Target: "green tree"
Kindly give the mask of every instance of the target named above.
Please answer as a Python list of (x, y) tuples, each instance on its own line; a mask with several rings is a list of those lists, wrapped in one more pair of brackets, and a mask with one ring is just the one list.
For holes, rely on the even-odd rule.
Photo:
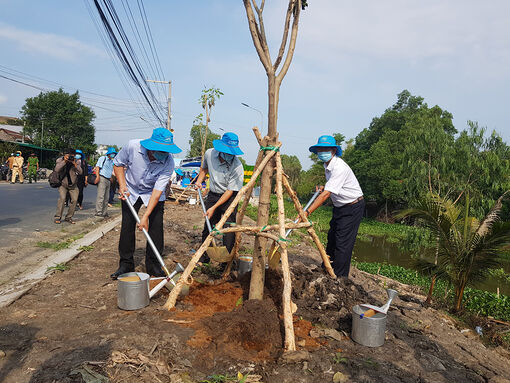
[(498, 223), (503, 200), (510, 190), (500, 197), (489, 212), (481, 221), (469, 214), (471, 210), (469, 192), (464, 195), (465, 205), (461, 206), (450, 200), (434, 197), (426, 199), (419, 203), (417, 208), (408, 209), (401, 212), (400, 217), (410, 216), (418, 220), (421, 224), (429, 229), (438, 239), (438, 263), (432, 263), (425, 260), (419, 260), (421, 268), (437, 277), (448, 281), (454, 286), (455, 292), (454, 310), (461, 310), (464, 291), (468, 283), (474, 283), (488, 277), (489, 269), (501, 267), (498, 252), (510, 244), (510, 223)]
[[(193, 122), (193, 125), (190, 131), (189, 149), (187, 153), (187, 157), (195, 157), (202, 156), (203, 152), (208, 149), (213, 147), (212, 142), (216, 139), (222, 138), (218, 134), (211, 132), (208, 127), (204, 124), (203, 119), (203, 114), (199, 114)], [(205, 143), (204, 141), (204, 137), (206, 137)]]
[(282, 154), (281, 156), (282, 164), (284, 171), (289, 177), (289, 181), (293, 189), (295, 190), (300, 181), (301, 172), (302, 168), (301, 164), (297, 156), (291, 155)]
[[(42, 134), (42, 146), (53, 149), (63, 150), (69, 147), (74, 148), (79, 148), (88, 153), (92, 153), (97, 149), (94, 143), (95, 135), (95, 129), (92, 122), (95, 117), (94, 112), (88, 107), (82, 104), (78, 92), (70, 94), (60, 89), (58, 91), (42, 92), (37, 96), (31, 98), (27, 98), (25, 104), (20, 111), (23, 119), (26, 123), (25, 132), (38, 146), (41, 142), (41, 132)], [(42, 131), (42, 124), (44, 121), (44, 131)]]
[(202, 114), (200, 120), (200, 131), (202, 139), (201, 156), (203, 156), (207, 148), (206, 148), (208, 141), (210, 116), (213, 106), (215, 106), (215, 103), (223, 94), (219, 89), (214, 87), (208, 88), (204, 87), (199, 102), (204, 110), (205, 114), (205, 125), (202, 120), (203, 118)]

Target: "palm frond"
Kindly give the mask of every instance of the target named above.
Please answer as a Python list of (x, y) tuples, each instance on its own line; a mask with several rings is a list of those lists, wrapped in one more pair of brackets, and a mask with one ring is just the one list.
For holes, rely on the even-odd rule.
[(498, 199), (493, 207), (490, 211), (485, 217), (479, 227), (477, 231), (477, 235), (483, 236), (489, 231), (494, 223), (499, 219), (499, 215), (501, 211), (502, 207), (502, 203), (507, 194), (510, 192), (510, 190), (505, 191)]

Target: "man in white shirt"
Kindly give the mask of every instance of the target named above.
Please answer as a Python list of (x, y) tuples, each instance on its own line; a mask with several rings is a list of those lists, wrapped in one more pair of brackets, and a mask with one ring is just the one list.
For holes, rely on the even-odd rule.
[[(221, 140), (219, 139), (213, 141), (213, 148), (209, 149), (205, 152), (203, 162), (196, 183), (197, 188), (201, 188), (206, 175), (209, 174), (209, 192), (205, 201), (206, 213), (212, 225), (217, 224), (239, 191), (243, 187), (244, 175), (244, 169), (242, 164), (237, 156), (244, 154), (239, 147), (239, 140), (236, 134), (229, 132), (223, 135)], [(223, 236), (223, 243), (230, 253), (235, 243), (235, 233), (229, 233)], [(236, 222), (237, 206), (228, 218), (224, 227), (227, 227)], [(207, 226), (204, 222), (204, 227), (202, 235), (203, 242), (209, 234)], [(208, 256), (204, 254), (200, 261), (205, 263), (209, 262)]]
[[(174, 162), (172, 154), (182, 152), (173, 142), (173, 133), (163, 128), (158, 128), (153, 131), (152, 137), (145, 140), (130, 140), (127, 146), (123, 147), (114, 159), (114, 170), (119, 186), (119, 191), (122, 207), (122, 222), (119, 243), (119, 252), (120, 258), (118, 270), (110, 276), (115, 279), (122, 274), (134, 271), (134, 264), (133, 255), (135, 248), (135, 232), (136, 222), (126, 202), (126, 197), (138, 213), (143, 202), (146, 209), (137, 226), (139, 230), (146, 229), (159, 252), (162, 252), (164, 243), (163, 232), (163, 224), (164, 202), (166, 198), (164, 192), (174, 169)], [(166, 276), (150, 246), (146, 245), (146, 272), (155, 277)]]
[(328, 242), (326, 250), (332, 261), (332, 266), (337, 276), (348, 277), (352, 253), (360, 223), (364, 213), (365, 205), (362, 191), (352, 170), (340, 157), (342, 153), (341, 147), (337, 145), (334, 137), (327, 135), (319, 137), (317, 144), (310, 147), (310, 151), (317, 154), (318, 159), (324, 163), (326, 182), (323, 191), (305, 213), (309, 215), (326, 201), (330, 196), (334, 206), (333, 216), (330, 222), (330, 229), (328, 233)]

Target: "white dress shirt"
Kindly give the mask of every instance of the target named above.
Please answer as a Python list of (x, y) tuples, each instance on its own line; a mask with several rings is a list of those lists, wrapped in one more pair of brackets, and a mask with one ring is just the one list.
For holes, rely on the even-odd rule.
[(173, 157), (170, 153), (164, 162), (158, 160), (150, 161), (147, 151), (140, 143), (141, 139), (130, 140), (126, 146), (122, 148), (113, 160), (115, 166), (122, 166), (126, 168), (126, 183), (130, 194), (129, 199), (133, 205), (140, 196), (145, 206), (147, 206), (151, 196), (153, 189), (162, 191), (159, 201), (164, 201), (166, 197), (164, 192), (174, 169), (174, 161)]
[(360, 197), (364, 195), (357, 180), (351, 168), (338, 156), (334, 156), (330, 161), (328, 165), (324, 164), (326, 181), (325, 190), (331, 192), (330, 196), (334, 206), (336, 207), (340, 207), (353, 202)]

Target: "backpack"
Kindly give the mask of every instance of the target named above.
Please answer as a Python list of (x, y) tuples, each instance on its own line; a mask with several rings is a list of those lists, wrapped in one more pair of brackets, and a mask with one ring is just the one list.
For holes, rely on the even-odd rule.
[[(97, 166), (93, 168), (92, 173), (88, 175), (87, 180), (88, 184), (90, 184), (96, 186), (97, 186), (99, 182), (100, 176), (99, 171), (100, 173), (100, 167)], [(101, 167), (104, 166), (105, 160), (106, 162), (106, 157), (104, 157), (103, 160)]]
[(55, 188), (59, 188), (62, 184), (62, 182), (63, 176), (58, 173), (58, 172), (54, 170), (49, 176), (48, 179), (48, 181), (50, 185), (50, 187)]

